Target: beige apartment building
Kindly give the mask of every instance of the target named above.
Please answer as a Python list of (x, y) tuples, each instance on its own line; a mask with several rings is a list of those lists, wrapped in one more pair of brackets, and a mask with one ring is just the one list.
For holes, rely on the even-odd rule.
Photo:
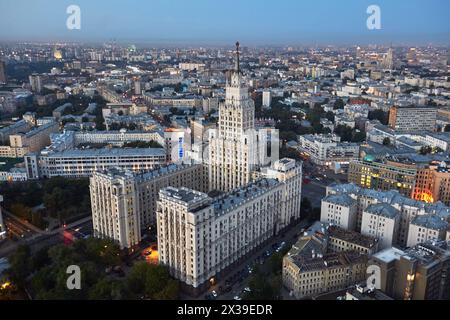
[(289, 290), (291, 295), (298, 299), (306, 297), (313, 297), (325, 292), (341, 290), (356, 284), (364, 279), (369, 255), (378, 251), (378, 242), (376, 238), (365, 236), (353, 231), (348, 231), (328, 223), (316, 222), (300, 237), (283, 259), (282, 279), (284, 287)]
[(380, 249), (392, 247), (397, 241), (400, 218), (400, 211), (388, 204), (384, 203), (369, 205), (363, 212), (361, 231), (361, 234), (378, 238), (379, 240), (379, 245)]
[(443, 219), (435, 215), (425, 215), (421, 216), (418, 216), (410, 223), (408, 235), (407, 247), (412, 247), (418, 244), (431, 241), (441, 241), (446, 239), (446, 234), (449, 229), (450, 231), (450, 224)]
[(367, 266), (367, 256), (357, 252), (342, 252), (340, 253), (331, 253), (323, 255), (319, 254), (318, 256), (314, 254), (310, 256), (299, 255), (288, 257), (283, 260), (283, 284), (296, 299), (308, 297), (313, 297), (326, 292), (331, 292), (344, 289), (365, 279)]
[(346, 230), (354, 230), (356, 225), (357, 213), (357, 205), (356, 201), (349, 196), (345, 194), (331, 194), (322, 199), (321, 206), (321, 216), (320, 221), (326, 223), (331, 223), (340, 227)]
[(95, 172), (90, 179), (90, 188), (93, 226), (95, 235), (116, 240), (122, 248), (131, 248), (140, 242), (142, 230), (156, 224), (156, 206), (159, 190), (169, 186), (179, 187), (183, 186), (203, 190), (203, 170), (201, 165), (170, 165), (141, 174), (113, 168), (103, 172)]
[(159, 259), (161, 263), (167, 266), (173, 276), (194, 289), (201, 289), (213, 278), (226, 272), (227, 268), (238, 262), (240, 258), (248, 255), (276, 233), (276, 224), (280, 216), (283, 185), (274, 179), (261, 179), (216, 199), (212, 199), (206, 194), (186, 188), (177, 188), (169, 187), (161, 190), (158, 203), (157, 218)]
[(9, 145), (0, 146), (0, 157), (16, 158), (23, 157), (29, 152), (37, 152), (47, 146), (51, 144), (50, 138), (50, 134), (58, 132), (59, 126), (57, 122), (53, 121), (34, 128), (26, 133), (20, 132), (16, 132), (9, 135)]

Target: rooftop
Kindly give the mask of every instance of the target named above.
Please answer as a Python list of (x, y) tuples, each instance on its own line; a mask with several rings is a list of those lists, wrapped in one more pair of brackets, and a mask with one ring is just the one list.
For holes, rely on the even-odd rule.
[(400, 212), (392, 206), (388, 204), (384, 203), (379, 203), (377, 204), (373, 204), (368, 206), (365, 210), (365, 212), (366, 212), (377, 215), (392, 219), (394, 219)]
[(99, 149), (71, 149), (59, 152), (50, 152), (46, 153), (44, 150), (41, 154), (44, 156), (55, 157), (68, 158), (75, 157), (73, 158), (84, 157), (115, 157), (120, 156), (124, 157), (128, 156), (132, 157), (147, 156), (166, 156), (166, 151), (161, 148), (103, 148)]
[(444, 220), (440, 217), (435, 215), (420, 215), (422, 216), (418, 216), (410, 223), (415, 225), (424, 227), (428, 229), (439, 230), (447, 230), (450, 228), (450, 224)]
[(357, 232), (343, 229), (337, 226), (330, 226), (328, 229), (329, 235), (332, 237), (349, 242), (362, 246), (366, 248), (371, 248), (377, 244), (378, 240), (375, 238), (363, 235)]
[(206, 200), (210, 199), (206, 194), (190, 189), (182, 187), (182, 188), (167, 187), (161, 190), (160, 191), (160, 196), (164, 196), (178, 200), (177, 202), (183, 202), (187, 204), (187, 205)]
[(440, 202), (433, 203), (429, 203), (405, 197), (395, 190), (385, 191), (379, 191), (371, 189), (362, 188), (352, 183), (346, 184), (339, 184), (333, 183), (327, 187), (327, 193), (336, 194), (346, 194), (355, 195), (359, 197), (364, 197), (373, 199), (386, 204), (394, 205), (397, 207), (401, 207), (406, 206), (416, 208), (425, 214), (434, 214), (444, 218), (450, 217), (450, 207), (447, 206)]
[(312, 256), (300, 255), (293, 257), (293, 261), (299, 268), (301, 272), (308, 272), (326, 269), (337, 268), (341, 268), (349, 266), (354, 264), (361, 263), (367, 261), (367, 256), (358, 252), (352, 251), (345, 251), (347, 252), (334, 253), (326, 254), (322, 256)]
[(374, 258), (381, 261), (385, 263), (389, 263), (395, 260), (399, 260), (402, 255), (404, 255), (404, 251), (401, 250), (394, 247), (392, 247), (381, 251), (373, 255), (373, 259)]
[(355, 204), (357, 202), (356, 201), (346, 194), (333, 194), (326, 196), (322, 201), (331, 203), (343, 206), (351, 206)]

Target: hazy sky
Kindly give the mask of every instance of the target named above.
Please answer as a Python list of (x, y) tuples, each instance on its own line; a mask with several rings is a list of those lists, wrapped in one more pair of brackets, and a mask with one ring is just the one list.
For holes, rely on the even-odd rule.
[[(0, 0), (0, 40), (108, 41), (113, 39), (126, 42), (138, 42), (204, 44), (220, 44), (233, 43), (237, 38), (245, 45), (272, 44), (348, 44), (363, 43), (426, 44), (431, 43), (450, 44), (450, 1), (446, 0), (192, 0)], [(366, 26), (367, 15), (366, 10), (370, 4), (378, 4), (381, 8), (382, 30), (369, 31)], [(81, 9), (81, 30), (67, 30), (66, 25), (67, 16), (66, 8), (72, 4), (77, 4)]]

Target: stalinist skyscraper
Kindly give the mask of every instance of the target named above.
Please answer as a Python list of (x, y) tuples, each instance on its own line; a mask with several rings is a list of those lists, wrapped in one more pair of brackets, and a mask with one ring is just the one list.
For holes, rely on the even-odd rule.
[(231, 79), (227, 84), (225, 102), (219, 106), (219, 118), (218, 129), (210, 130), (209, 137), (209, 154), (208, 165), (209, 189), (226, 192), (248, 184), (251, 180), (252, 171), (267, 163), (267, 155), (264, 148), (266, 145), (263, 141), (267, 140), (267, 131), (259, 131), (255, 130), (255, 110), (254, 103), (248, 93), (248, 88), (245, 83), (240, 68), (240, 62), (239, 41), (236, 44), (236, 54), (235, 67), (231, 75)]

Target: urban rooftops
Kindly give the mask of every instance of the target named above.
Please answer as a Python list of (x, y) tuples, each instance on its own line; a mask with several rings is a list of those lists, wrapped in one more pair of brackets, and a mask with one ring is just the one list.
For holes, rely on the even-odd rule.
[(385, 203), (380, 203), (378, 204), (373, 204), (369, 206), (365, 209), (366, 212), (391, 219), (394, 219), (400, 212), (396, 209), (390, 205)]
[(331, 226), (328, 228), (328, 232), (331, 237), (358, 245), (367, 248), (372, 248), (378, 243), (378, 239), (369, 236), (363, 235), (355, 231), (346, 230), (341, 228), (337, 226)]
[(439, 230), (449, 230), (450, 226), (450, 224), (444, 220), (440, 217), (435, 215), (420, 215), (422, 216), (417, 216), (411, 223), (411, 224), (423, 227), (428, 229)]
[(356, 201), (346, 194), (331, 194), (327, 196), (321, 201), (348, 207), (353, 205), (357, 202), (354, 202)]

